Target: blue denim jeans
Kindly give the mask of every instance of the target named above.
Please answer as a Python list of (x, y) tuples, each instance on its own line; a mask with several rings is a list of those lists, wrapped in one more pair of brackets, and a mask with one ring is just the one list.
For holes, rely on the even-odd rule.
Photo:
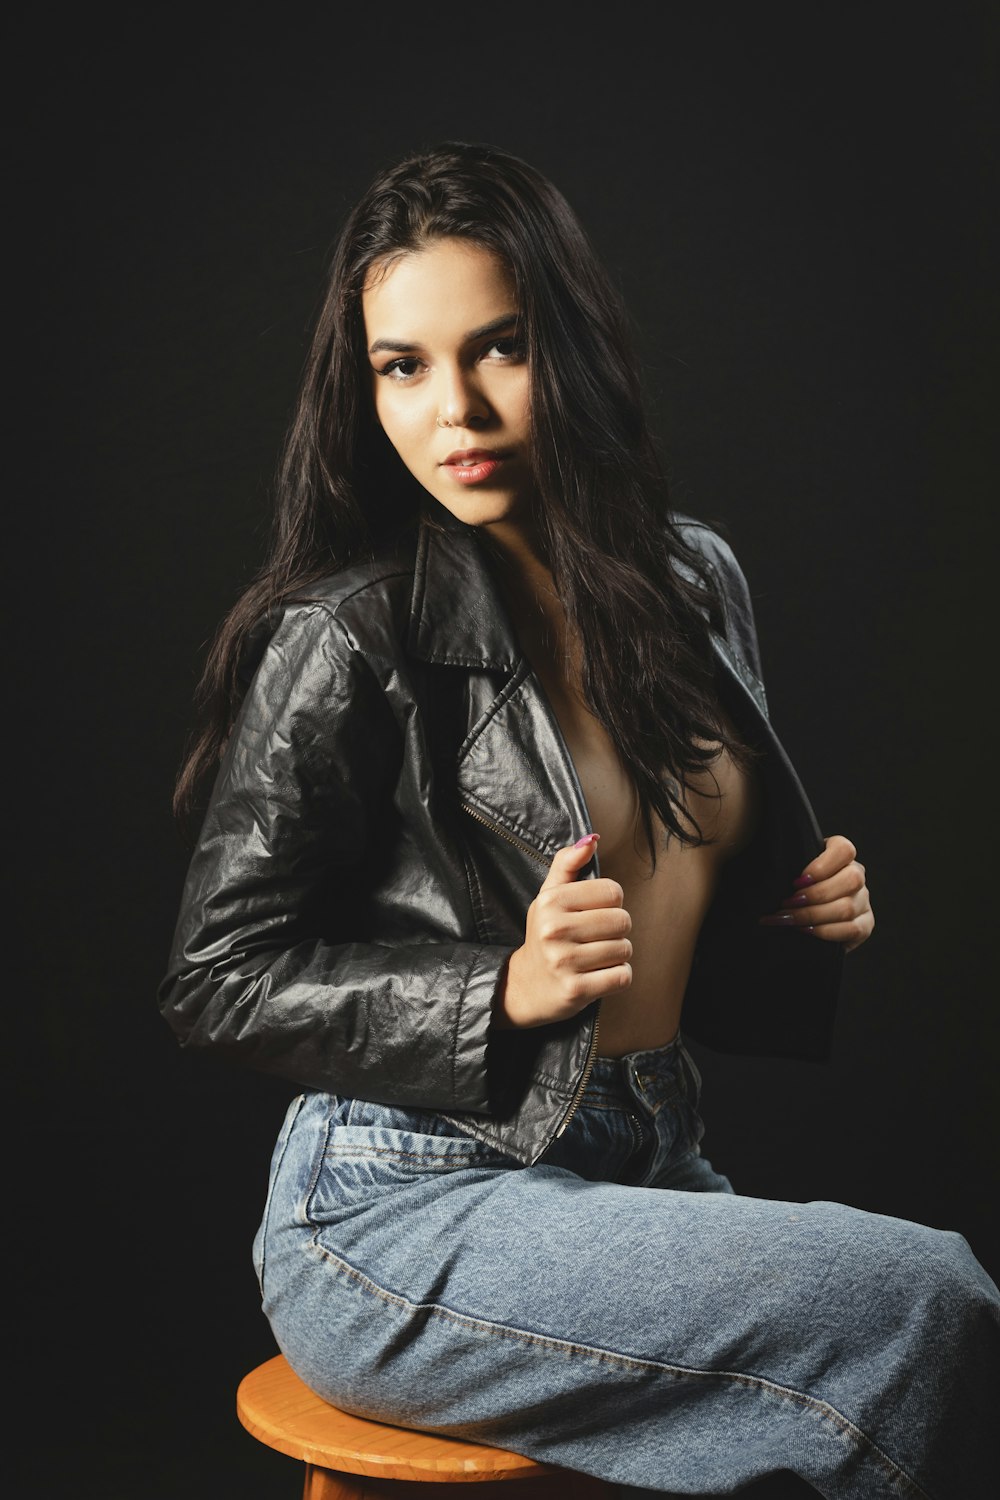
[(996, 1398), (1000, 1391), (1000, 1295), (960, 1235), (828, 1202), (792, 1203), (738, 1196), (699, 1154), (698, 1072), (679, 1038), (665, 1047), (598, 1062), (570, 1127), (540, 1162), (528, 1168), (466, 1136), (436, 1115), (309, 1091), (291, 1103), (275, 1149), (265, 1211), (253, 1250), (265, 1311), (279, 1346), (307, 1385), (342, 1408), (387, 1422), (473, 1438), (630, 1487), (676, 1494), (727, 1494), (770, 1472), (789, 1469), (835, 1500), (896, 1496), (970, 1500), (993, 1495)]

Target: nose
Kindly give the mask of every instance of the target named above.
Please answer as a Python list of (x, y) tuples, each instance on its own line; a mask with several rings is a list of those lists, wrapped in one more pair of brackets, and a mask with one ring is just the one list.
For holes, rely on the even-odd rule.
[(458, 368), (441, 372), (441, 384), (439, 388), (438, 414), (441, 424), (457, 428), (481, 427), (489, 418), (491, 408), (472, 372)]

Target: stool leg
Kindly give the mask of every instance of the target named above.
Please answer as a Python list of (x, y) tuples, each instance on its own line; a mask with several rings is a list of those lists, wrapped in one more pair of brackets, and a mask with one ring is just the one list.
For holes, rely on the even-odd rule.
[(432, 1500), (435, 1496), (452, 1500), (604, 1500), (615, 1493), (615, 1487), (590, 1477), (567, 1470), (544, 1476), (535, 1476), (521, 1480), (481, 1481), (470, 1484), (448, 1482), (392, 1480), (340, 1473), (307, 1463), (302, 1500)]
[(306, 1462), (303, 1493), (302, 1500), (365, 1500), (367, 1480), (364, 1476), (341, 1474)]

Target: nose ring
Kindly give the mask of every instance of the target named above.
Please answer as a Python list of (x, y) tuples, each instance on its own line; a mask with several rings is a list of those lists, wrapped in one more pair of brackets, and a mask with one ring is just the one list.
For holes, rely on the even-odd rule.
[(451, 427), (452, 425), (449, 421), (445, 420), (439, 415), (436, 419), (436, 425), (440, 428)]

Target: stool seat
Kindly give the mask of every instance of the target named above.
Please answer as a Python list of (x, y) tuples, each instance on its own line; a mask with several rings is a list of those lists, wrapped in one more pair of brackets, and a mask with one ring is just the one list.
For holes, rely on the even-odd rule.
[(422, 1486), (420, 1494), (429, 1498), (428, 1484), (443, 1486), (472, 1482), (489, 1486), (477, 1493), (482, 1500), (500, 1483), (519, 1481), (518, 1500), (547, 1495), (583, 1500), (612, 1494), (615, 1487), (568, 1470), (547, 1466), (518, 1454), (474, 1442), (406, 1429), (353, 1416), (327, 1403), (310, 1390), (279, 1354), (250, 1371), (239, 1383), (236, 1402), (238, 1418), (246, 1430), (263, 1444), (306, 1463), (305, 1500), (337, 1500), (341, 1497), (385, 1495), (400, 1500), (416, 1483)]

